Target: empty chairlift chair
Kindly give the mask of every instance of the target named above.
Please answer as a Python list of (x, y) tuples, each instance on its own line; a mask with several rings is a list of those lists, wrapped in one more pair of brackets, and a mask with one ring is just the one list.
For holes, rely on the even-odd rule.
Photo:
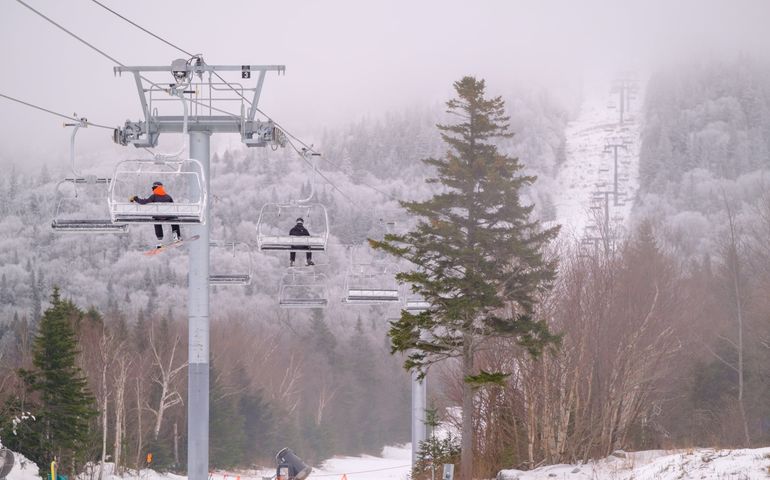
[[(260, 212), (257, 227), (257, 235), (258, 247), (260, 251), (312, 252), (319, 251), (326, 251), (329, 234), (329, 225), (327, 209), (322, 205), (315, 203), (310, 204), (298, 203), (283, 204), (271, 203), (263, 206)], [(302, 218), (310, 236), (292, 236), (288, 234), (298, 218)]]
[(395, 278), (395, 268), (389, 265), (371, 264), (355, 264), (350, 267), (346, 276), (345, 285), (345, 296), (342, 301), (349, 304), (387, 304), (398, 303), (401, 299), (397, 282)]
[(423, 298), (419, 296), (410, 296), (405, 303), (404, 309), (411, 314), (416, 315), (423, 312), (427, 311), (430, 307), (430, 303)]
[[(167, 161), (155, 160), (128, 160), (119, 162), (116, 166), (110, 186), (109, 203), (110, 214), (113, 222), (120, 223), (183, 224), (204, 224), (207, 201), (206, 179), (200, 162), (193, 159)], [(151, 188), (152, 184), (158, 181), (163, 183), (165, 190), (173, 199), (174, 203), (157, 203), (141, 204), (129, 201), (132, 196), (147, 197), (152, 193)]]
[(53, 231), (59, 233), (103, 234), (126, 233), (128, 229), (128, 225), (124, 223), (114, 223), (108, 213), (106, 198), (110, 179), (91, 176), (67, 178), (58, 183), (56, 189), (57, 198), (54, 216), (51, 225)]
[(213, 241), (209, 244), (212, 249), (212, 259), (209, 276), (209, 285), (250, 285), (252, 277), (253, 265), (250, 245), (242, 242), (229, 242)]
[(328, 280), (325, 274), (320, 273), (311, 268), (290, 268), (282, 278), (279, 290), (279, 306), (283, 308), (323, 308), (327, 306), (329, 297), (328, 290)]

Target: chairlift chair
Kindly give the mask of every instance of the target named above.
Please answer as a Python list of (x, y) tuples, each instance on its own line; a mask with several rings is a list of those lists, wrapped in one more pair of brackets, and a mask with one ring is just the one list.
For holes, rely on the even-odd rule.
[[(108, 201), (112, 222), (129, 223), (172, 224), (204, 224), (207, 201), (206, 181), (201, 163), (195, 159), (173, 160), (127, 160), (119, 162), (115, 168), (109, 192)], [(165, 189), (174, 199), (174, 203), (151, 203), (142, 205), (129, 200), (132, 195), (149, 195), (152, 184), (157, 181), (163, 183)]]
[(298, 268), (291, 268), (282, 276), (279, 292), (279, 306), (283, 308), (325, 308), (329, 304), (328, 284), (328, 280), (325, 274), (318, 272), (316, 269), (296, 267)]
[[(100, 178), (93, 175), (83, 175), (79, 173), (76, 167), (75, 147), (77, 134), (81, 128), (87, 128), (88, 122), (86, 118), (81, 118), (72, 123), (66, 123), (64, 126), (73, 127), (70, 139), (70, 155), (71, 169), (73, 176), (62, 180), (56, 186), (57, 201), (51, 226), (55, 232), (64, 233), (125, 233), (129, 230), (126, 224), (113, 222), (105, 212), (98, 212), (95, 204), (80, 200), (81, 196), (87, 199), (92, 196), (101, 199), (105, 191), (93, 191), (95, 186), (110, 186), (111, 178)], [(72, 185), (73, 192), (71, 196), (63, 194), (61, 188), (64, 184)], [(84, 185), (80, 190), (78, 185)]]
[(346, 276), (345, 285), (345, 295), (343, 302), (349, 304), (383, 304), (398, 303), (401, 299), (394, 269), (387, 265), (367, 264), (357, 264), (351, 266)]
[[(329, 234), (329, 223), (327, 210), (323, 205), (316, 203), (290, 203), (286, 204), (268, 203), (261, 208), (257, 226), (257, 234), (258, 250), (263, 251), (311, 252), (320, 251), (326, 251)], [(305, 226), (309, 232), (310, 236), (294, 236), (288, 235), (288, 231), (294, 226), (297, 218), (302, 218)]]
[[(65, 178), (56, 185), (57, 198), (54, 217), (51, 223), (52, 230), (58, 233), (105, 234), (128, 233), (128, 225), (124, 223), (114, 223), (104, 211), (102, 216), (98, 216), (98, 211), (104, 208), (98, 208), (96, 203), (88, 201), (91, 194), (102, 201), (105, 189), (96, 189), (102, 191), (93, 191), (95, 186), (109, 186), (110, 178), (98, 178), (94, 176), (84, 176), (86, 177)], [(69, 196), (63, 194), (61, 188), (65, 184), (72, 184), (73, 194)], [(78, 185), (86, 185), (79, 188)]]
[(208, 244), (213, 248), (215, 253), (224, 249), (229, 249), (230, 251), (228, 255), (230, 262), (220, 258), (220, 263), (228, 264), (228, 268), (232, 266), (232, 270), (227, 273), (209, 272), (209, 285), (250, 285), (252, 277), (253, 263), (251, 249), (248, 244), (241, 242), (233, 242), (213, 241)]
[(413, 296), (406, 299), (405, 306), (404, 310), (414, 315), (424, 312), (430, 309), (430, 303), (426, 301), (423, 297), (419, 296)]

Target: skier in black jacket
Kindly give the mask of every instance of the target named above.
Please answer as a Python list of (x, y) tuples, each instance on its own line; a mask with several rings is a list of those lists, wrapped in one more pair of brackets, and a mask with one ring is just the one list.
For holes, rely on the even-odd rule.
[[(152, 194), (144, 200), (135, 195), (130, 198), (130, 202), (135, 202), (140, 204), (157, 203), (173, 203), (172, 197), (165, 192), (163, 184), (159, 181), (157, 181), (152, 184)], [(155, 224), (154, 227), (156, 236), (159, 242), (157, 248), (162, 247), (162, 241), (164, 236), (163, 227), (161, 224)], [(172, 224), (171, 227), (173, 241), (182, 241), (180, 227), (178, 224)], [(171, 220), (176, 217), (153, 217), (153, 219), (160, 220)]]
[[(292, 236), (311, 236), (307, 229), (303, 226), (304, 220), (301, 218), (296, 218), (296, 225), (290, 230), (289, 235)], [(306, 266), (311, 266), (315, 264), (312, 260), (312, 252), (306, 252)], [(294, 266), (295, 261), (296, 257), (296, 252), (292, 251), (290, 254), (290, 266)], [(295, 249), (309, 249), (309, 247), (296, 246)]]

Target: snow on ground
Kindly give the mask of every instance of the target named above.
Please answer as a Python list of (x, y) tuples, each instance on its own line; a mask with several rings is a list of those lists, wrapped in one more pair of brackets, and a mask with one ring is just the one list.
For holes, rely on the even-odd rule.
[[(578, 118), (568, 124), (566, 131), (566, 160), (561, 166), (556, 181), (558, 194), (554, 200), (557, 210), (557, 220), (562, 226), (562, 233), (570, 238), (598, 237), (600, 228), (604, 225), (605, 219), (609, 220), (610, 231), (627, 224), (634, 198), (638, 190), (639, 180), (638, 162), (640, 142), (640, 121), (643, 97), (641, 88), (633, 94), (629, 109), (625, 110), (623, 123), (619, 123), (619, 93), (610, 93), (612, 82), (605, 80), (596, 83), (596, 87), (587, 87)], [(618, 149), (618, 190), (617, 203), (615, 196), (615, 166), (613, 149), (606, 148), (608, 143), (625, 145)], [(605, 213), (605, 199), (609, 209)]]
[(541, 467), (531, 471), (505, 470), (498, 473), (498, 480), (557, 480), (562, 479), (581, 480), (750, 480), (770, 478), (770, 447), (757, 449), (726, 450), (704, 449), (694, 449), (671, 452), (660, 451), (620, 452), (604, 459), (580, 465), (554, 465)]
[[(384, 448), (381, 456), (334, 457), (323, 462), (321, 466), (313, 469), (309, 479), (320, 479), (339, 480), (345, 475), (348, 480), (408, 480), (411, 467), (411, 444), (401, 446)], [(129, 471), (120, 476), (114, 475), (114, 464), (106, 463), (103, 475), (103, 480), (186, 480), (186, 476), (158, 472), (145, 468), (139, 472)], [(7, 480), (38, 480), (40, 476), (38, 467), (32, 462), (15, 453), (14, 467), (7, 477)], [(260, 480), (272, 478), (275, 474), (275, 468), (243, 472), (212, 472), (209, 476), (209, 480)], [(79, 476), (78, 480), (91, 480), (99, 478), (99, 465), (95, 465), (85, 473)]]
[(6, 477), (7, 480), (39, 480), (40, 478), (39, 468), (35, 463), (27, 459), (21, 454), (13, 452), (14, 458), (14, 464), (12, 469)]
[(411, 467), (411, 445), (396, 447), (384, 447), (381, 457), (366, 456), (358, 457), (335, 457), (325, 461), (319, 469), (315, 469), (308, 479), (322, 478), (340, 479), (344, 473), (348, 480), (386, 480), (390, 479), (397, 480), (408, 480)]
[[(498, 480), (720, 480), (750, 480), (770, 478), (770, 446), (765, 448), (732, 450), (698, 449), (667, 451), (618, 452), (607, 458), (578, 465), (556, 465), (544, 466), (531, 471), (503, 470), (498, 475)], [(381, 456), (337, 457), (327, 460), (318, 468), (314, 468), (308, 480), (319, 479), (340, 480), (344, 476), (349, 480), (405, 480), (409, 478), (411, 449), (408, 445), (384, 448)], [(185, 476), (158, 473), (148, 469), (117, 476), (112, 474), (112, 464), (105, 464), (104, 480), (186, 480)], [(40, 478), (38, 466), (16, 453), (16, 462), (6, 480), (36, 480)], [(238, 472), (214, 472), (209, 476), (210, 480), (261, 480), (273, 477), (275, 468), (260, 471)], [(98, 478), (98, 465), (88, 474), (81, 475), (79, 480), (92, 480)]]

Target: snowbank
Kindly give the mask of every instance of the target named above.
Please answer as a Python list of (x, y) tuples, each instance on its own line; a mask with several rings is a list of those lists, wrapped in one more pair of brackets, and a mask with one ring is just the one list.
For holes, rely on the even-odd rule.
[(40, 480), (40, 473), (37, 465), (19, 453), (13, 452), (14, 458), (14, 464), (12, 469), (6, 477), (7, 480)]
[(671, 452), (660, 451), (618, 452), (606, 458), (581, 465), (553, 465), (541, 467), (531, 471), (503, 470), (498, 473), (497, 480), (548, 480), (559, 479), (582, 480), (700, 480), (704, 479), (723, 480), (742, 480), (765, 479), (770, 476), (770, 447), (756, 449), (726, 450), (704, 449), (693, 449)]

